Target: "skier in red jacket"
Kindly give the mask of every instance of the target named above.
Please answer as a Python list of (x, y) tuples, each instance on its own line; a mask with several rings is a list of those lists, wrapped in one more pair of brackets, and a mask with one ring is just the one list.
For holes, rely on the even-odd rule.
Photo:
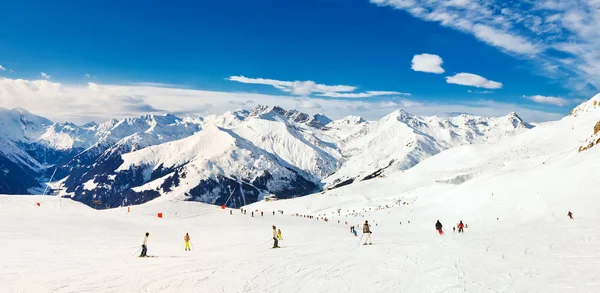
[(458, 232), (460, 233), (464, 233), (464, 229), (463, 231), (464, 225), (462, 221), (461, 220), (458, 226)]

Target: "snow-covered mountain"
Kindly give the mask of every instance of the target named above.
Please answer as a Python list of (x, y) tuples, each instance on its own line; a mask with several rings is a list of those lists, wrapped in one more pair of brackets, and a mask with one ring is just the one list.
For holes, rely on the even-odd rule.
[(447, 118), (414, 116), (402, 110), (395, 111), (377, 121), (366, 121), (360, 117), (352, 116), (333, 121), (323, 115), (310, 115), (294, 110), (288, 110), (275, 106), (258, 106), (251, 111), (241, 110), (199, 118), (180, 118), (173, 115), (149, 115), (80, 126), (69, 123), (55, 123), (21, 109), (5, 110), (1, 121), (11, 125), (6, 137), (32, 158), (39, 167), (33, 177), (48, 178), (56, 165), (57, 171), (54, 180), (60, 180), (61, 189), (59, 193), (91, 205), (92, 201), (100, 201), (109, 206), (142, 203), (158, 197), (200, 201), (231, 206), (238, 206), (257, 201), (270, 194), (283, 198), (302, 196), (325, 188), (329, 189), (380, 176), (386, 172), (410, 168), (426, 158), (453, 147), (466, 144), (487, 143), (525, 131), (533, 126), (524, 122), (514, 113), (498, 118), (489, 118), (466, 115)]
[(43, 169), (39, 162), (17, 146), (13, 141), (0, 137), (0, 193), (15, 194), (42, 193), (38, 190), (42, 188), (38, 181), (38, 179)]
[(335, 137), (342, 138), (340, 148), (346, 160), (341, 168), (332, 176), (325, 179), (327, 187), (331, 188), (346, 185), (358, 180), (370, 179), (380, 175), (387, 169), (392, 170), (405, 170), (414, 166), (426, 158), (445, 150), (453, 147), (467, 144), (495, 142), (505, 137), (520, 133), (534, 127), (524, 122), (515, 112), (500, 118), (487, 118), (463, 114), (459, 116), (447, 118), (414, 116), (402, 110), (397, 110), (377, 121), (368, 123), (357, 117), (351, 117), (332, 123), (331, 131), (335, 132), (340, 131), (348, 133), (348, 129), (355, 132), (350, 135)]

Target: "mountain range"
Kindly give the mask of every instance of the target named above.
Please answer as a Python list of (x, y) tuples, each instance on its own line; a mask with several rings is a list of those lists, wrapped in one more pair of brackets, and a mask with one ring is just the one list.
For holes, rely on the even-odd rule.
[(73, 199), (95, 207), (112, 207), (143, 203), (159, 197), (171, 199), (199, 201), (212, 204), (238, 207), (261, 200), (266, 197), (293, 198), (382, 176), (389, 172), (409, 169), (429, 157), (456, 146), (497, 142), (503, 138), (529, 131), (534, 125), (525, 122), (515, 113), (495, 118), (482, 117), (465, 114), (449, 117), (424, 117), (397, 110), (376, 121), (367, 121), (356, 115), (333, 121), (324, 115), (312, 115), (275, 106), (258, 106), (251, 110), (240, 110), (201, 118), (179, 117), (170, 114), (152, 115), (81, 125), (69, 123), (56, 123), (22, 109), (0, 109), (0, 194), (41, 194), (47, 187), (50, 193)]

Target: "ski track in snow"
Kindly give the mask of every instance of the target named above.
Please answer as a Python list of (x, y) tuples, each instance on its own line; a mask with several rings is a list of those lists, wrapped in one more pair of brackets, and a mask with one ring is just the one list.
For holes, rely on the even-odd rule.
[[(562, 218), (533, 226), (515, 225), (507, 229), (502, 222), (482, 230), (472, 226), (463, 234), (448, 232), (442, 238), (432, 229), (424, 230), (419, 223), (426, 219), (415, 218), (412, 224), (399, 225), (394, 218), (407, 211), (399, 209), (372, 211), (371, 218), (379, 224), (374, 229), (372, 246), (357, 245), (357, 238), (349, 233), (347, 225), (286, 215), (254, 217), (206, 205), (185, 203), (169, 203), (168, 208), (182, 216), (159, 219), (154, 214), (168, 205), (161, 203), (133, 207), (130, 215), (123, 209), (96, 211), (74, 202), (47, 197), (16, 197), (0, 196), (0, 221), (12, 224), (0, 226), (0, 253), (4, 261), (0, 265), (0, 282), (5, 292), (287, 292), (599, 292), (600, 280), (595, 271), (600, 264), (599, 235), (593, 219), (582, 218), (572, 221)], [(148, 243), (149, 254), (159, 257), (143, 259), (131, 257), (146, 230), (151, 233)], [(284, 234), (283, 249), (270, 250), (270, 227), (274, 223)], [(187, 253), (181, 248), (182, 238), (186, 231), (190, 233), (194, 249)], [(36, 207), (35, 202), (42, 202), (42, 207)]]

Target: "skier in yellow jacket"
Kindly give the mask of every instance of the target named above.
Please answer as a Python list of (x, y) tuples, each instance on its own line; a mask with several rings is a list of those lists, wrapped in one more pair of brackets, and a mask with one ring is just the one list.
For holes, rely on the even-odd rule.
[(186, 233), (185, 237), (184, 235), (185, 251), (191, 251), (190, 242), (190, 237), (188, 233)]
[(279, 248), (278, 243), (278, 237), (277, 230), (275, 225), (273, 225), (272, 227), (273, 231), (272, 229), (273, 239), (274, 241), (273, 248)]

